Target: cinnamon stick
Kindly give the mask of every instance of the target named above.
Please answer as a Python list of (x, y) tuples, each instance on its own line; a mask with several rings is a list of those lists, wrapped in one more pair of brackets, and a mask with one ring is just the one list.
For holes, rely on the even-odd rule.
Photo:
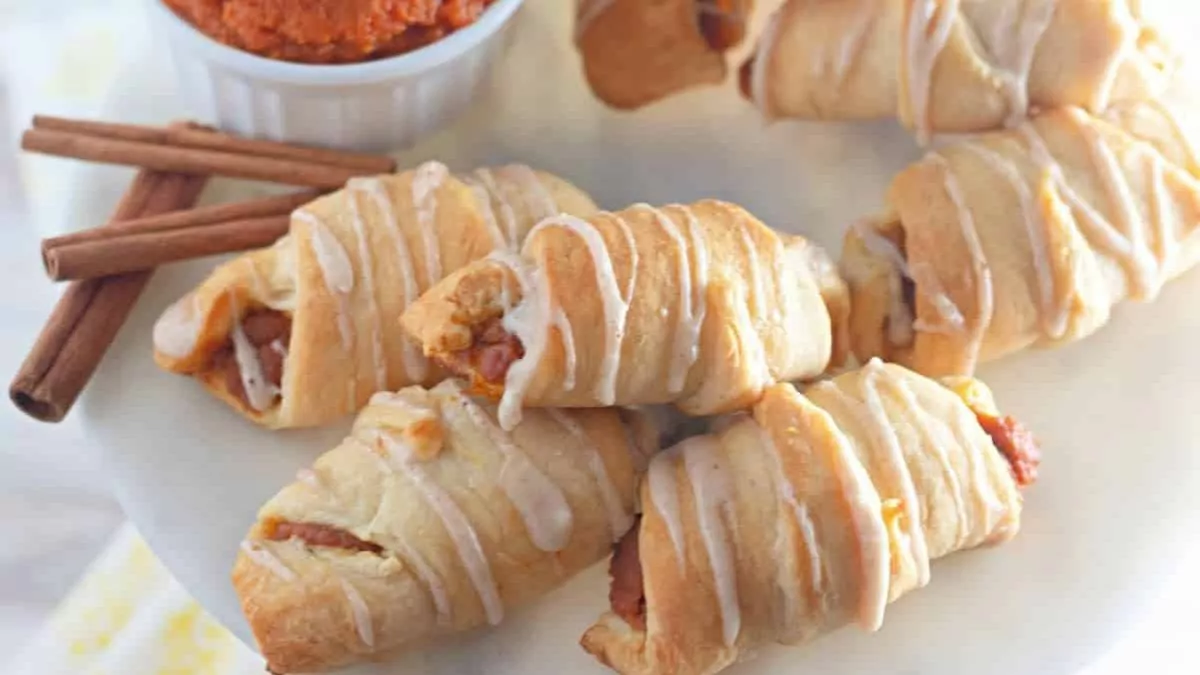
[(35, 128), (26, 131), (22, 138), (22, 150), (95, 162), (138, 167), (157, 171), (221, 176), (264, 181), (314, 188), (338, 189), (351, 179), (372, 172), (336, 165), (315, 163), (311, 161), (270, 157), (207, 149), (169, 145), (90, 135), (74, 132)]
[(288, 232), (291, 212), (320, 195), (316, 190), (301, 192), (175, 212), (117, 223), (44, 240), (42, 244), (42, 258), (48, 276), (55, 281), (86, 279), (153, 268), (168, 263), (268, 246)]
[[(57, 422), (65, 418), (94, 372), (133, 308), (153, 272), (146, 271), (73, 283), (68, 286), (31, 351), (10, 386), (10, 398), (18, 408), (35, 419), (47, 422)], [(117, 221), (158, 214), (194, 205), (207, 181), (206, 177), (143, 170), (139, 172), (116, 209), (112, 220)]]
[(392, 173), (396, 167), (395, 161), (389, 157), (266, 141), (240, 138), (207, 127), (155, 127), (70, 119), (39, 115), (33, 117), (32, 128), (59, 131), (113, 139), (180, 147), (213, 150), (237, 154), (298, 160), (310, 163), (338, 166), (371, 174)]
[(89, 279), (155, 268), (164, 264), (209, 256), (261, 248), (272, 244), (289, 231), (290, 215), (274, 215), (184, 228), (129, 234), (57, 247), (44, 252), (44, 261), (48, 275), (56, 281)]
[(43, 240), (42, 245), (43, 258), (53, 249), (90, 242), (108, 240), (123, 236), (197, 227), (274, 216), (286, 215), (320, 197), (324, 193), (315, 189), (286, 194), (172, 212), (160, 215), (113, 223)]

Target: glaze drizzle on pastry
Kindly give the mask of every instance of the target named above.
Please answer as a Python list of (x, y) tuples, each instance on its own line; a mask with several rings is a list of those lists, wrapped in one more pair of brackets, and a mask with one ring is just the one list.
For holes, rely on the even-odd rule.
[(814, 378), (841, 354), (847, 289), (821, 251), (800, 237), (779, 235), (739, 207), (716, 200), (704, 200), (688, 206), (670, 205), (656, 209), (639, 204), (617, 213), (598, 213), (586, 220), (560, 215), (537, 224), (520, 252), (498, 251), (445, 279), (405, 311), (400, 324), (424, 348), (424, 353), (467, 381), (471, 392), (498, 401), (501, 427), (512, 429), (525, 407), (601, 407), (674, 403), (693, 417), (739, 410), (752, 401), (774, 380)]
[[(405, 306), (411, 305), (420, 294), (420, 287), (416, 274), (414, 259), (404, 232), (401, 227), (391, 200), (383, 184), (377, 177), (373, 179), (357, 179), (349, 184), (350, 189), (365, 192), (370, 198), (375, 208), (382, 214), (384, 227), (395, 249), (402, 279)], [(425, 380), (428, 370), (428, 364), (415, 346), (408, 341), (404, 341), (402, 355), (405, 375), (409, 381), (418, 382)]]
[[(1105, 323), (1112, 305), (1126, 298), (1142, 301), (1154, 300), (1167, 282), (1185, 270), (1183, 253), (1193, 247), (1188, 217), (1197, 188), (1195, 177), (1173, 161), (1189, 162), (1188, 140), (1170, 107), (1160, 102), (1151, 106), (1127, 107), (1100, 120), (1075, 107), (1053, 111), (1017, 128), (939, 149), (896, 180), (891, 198), (897, 211), (879, 222), (859, 225), (851, 236), (861, 244), (842, 260), (850, 286), (881, 299), (886, 282), (890, 306), (879, 318), (886, 345), (857, 335), (862, 358), (881, 355), (932, 373), (970, 373), (982, 359), (991, 359), (1034, 343), (1055, 344), (1084, 337)], [(952, 259), (938, 259), (930, 238), (953, 237), (960, 232), (963, 244)], [(1032, 311), (1016, 318), (995, 316), (1000, 304), (1024, 303), (1027, 296)], [(941, 191), (937, 206), (922, 205), (913, 197), (925, 182)], [(955, 346), (936, 348), (920, 333), (938, 333), (955, 337)], [(903, 279), (914, 282), (914, 297), (930, 300), (926, 305), (903, 301)], [(854, 305), (865, 319), (879, 304), (862, 296)], [(990, 179), (999, 189), (994, 198), (984, 189)], [(912, 240), (920, 243), (919, 251), (907, 251)], [(891, 267), (890, 276), (879, 274), (884, 264)], [(856, 331), (874, 328), (864, 320)]]

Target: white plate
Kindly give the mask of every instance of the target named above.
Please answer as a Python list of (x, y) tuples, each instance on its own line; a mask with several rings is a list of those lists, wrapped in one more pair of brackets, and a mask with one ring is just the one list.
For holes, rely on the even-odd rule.
[[(1200, 499), (1200, 417), (1194, 410), (1199, 390), (1200, 274), (1193, 273), (1169, 287), (1157, 304), (1122, 306), (1109, 326), (1091, 340), (1056, 351), (1023, 354), (983, 369), (1003, 406), (1037, 430), (1047, 453), (1042, 482), (1028, 494), (1023, 531), (1014, 543), (999, 549), (960, 555), (935, 565), (932, 585), (890, 607), (885, 627), (877, 636), (846, 629), (805, 648), (769, 648), (734, 672), (744, 675), (786, 672), (853, 673), (1069, 673), (1093, 658), (1132, 624), (1195, 532), (1193, 515)], [(890, 175), (919, 155), (907, 136), (890, 123), (859, 126), (782, 123), (768, 127), (728, 88), (684, 95), (635, 115), (606, 112), (588, 96), (568, 42), (568, 2), (531, 1), (496, 90), (468, 118), (404, 156), (407, 164), (435, 156), (460, 169), (487, 162), (524, 161), (569, 176), (611, 208), (637, 201), (666, 202), (713, 196), (739, 201), (779, 229), (802, 232), (837, 251), (843, 226), (878, 207)], [(259, 505), (313, 458), (336, 443), (345, 429), (272, 434), (251, 426), (184, 379), (156, 371), (150, 357), (150, 326), (159, 311), (202, 278), (212, 264), (192, 264), (161, 271), (86, 395), (82, 413), (90, 433), (103, 445), (121, 502), (160, 557), (204, 605), (242, 637), (249, 637), (227, 577), (233, 556)], [(548, 599), (512, 617), (498, 630), (466, 636), (403, 661), (410, 667), (386, 672), (461, 673), (605, 672), (576, 646), (577, 638), (607, 603), (602, 564)], [(144, 58), (114, 94), (111, 118), (160, 121), (179, 113), (168, 75), (156, 58)], [(94, 223), (111, 208), (119, 181), (105, 179), (78, 185), (78, 223)]]

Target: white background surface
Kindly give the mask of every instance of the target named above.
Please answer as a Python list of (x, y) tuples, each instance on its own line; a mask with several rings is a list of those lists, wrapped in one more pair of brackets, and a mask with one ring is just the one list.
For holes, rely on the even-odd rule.
[[(1068, 556), (1062, 564), (1078, 566), (1080, 577), (1098, 578), (1088, 573), (1097, 568), (1153, 570), (1151, 578), (1113, 577), (1111, 588), (1074, 584), (1039, 588), (1049, 605), (1061, 604), (1061, 594), (1121, 595), (1137, 598), (1127, 605), (1125, 620), (1109, 633), (1124, 636), (1116, 648), (1087, 673), (1193, 673), (1200, 670), (1200, 659), (1194, 646), (1198, 628), (1200, 551), (1193, 550), (1196, 531), (1191, 513), (1169, 511), (1180, 504), (1162, 496), (1171, 494), (1172, 472), (1188, 471), (1176, 481), (1195, 481), (1196, 461), (1157, 467), (1154, 443), (1108, 444), (1096, 429), (1111, 424), (1151, 427), (1153, 419), (1120, 419), (1121, 401), (1146, 397), (1158, 378), (1171, 378), (1170, 369), (1141, 375), (1113, 368), (1107, 390), (1095, 392), (1108, 407), (1056, 405), (1060, 410), (1074, 408), (1073, 424), (1082, 425), (1078, 437), (1100, 440), (1090, 447), (1071, 447), (1073, 467), (1095, 474), (1102, 485), (1114, 476), (1104, 466), (1131, 468), (1130, 480), (1151, 490), (1117, 495), (1137, 517), (1114, 522), (1110, 543), (1099, 556)], [(0, 654), (13, 654), (99, 547), (119, 519), (94, 443), (81, 432), (77, 416), (67, 424), (49, 428), (24, 419), (7, 406), (0, 406), (0, 595)], [(0, 373), (6, 379), (16, 368), (50, 308), (56, 291), (39, 278), (34, 221), (22, 211), (10, 134), (0, 139), (0, 268), (8, 277), (0, 281)], [(461, 157), (510, 154), (540, 130), (532, 123), (513, 126), (489, 147), (468, 149), (473, 138), (444, 138), (440, 150)], [(585, 145), (572, 145), (573, 134), (565, 133), (550, 153), (558, 158), (541, 162), (574, 176), (593, 174), (596, 168), (578, 166), (591, 158)], [(1151, 343), (1160, 336), (1138, 330), (1137, 319), (1154, 316), (1153, 308), (1138, 308), (1104, 340), (1115, 359), (1140, 345), (1120, 340), (1139, 336)], [(1040, 536), (1073, 537), (1070, 527), (1075, 518), (1040, 510), (1073, 508), (1049, 496), (1033, 498), (1029, 517), (1045, 516), (1050, 527), (1033, 526)], [(0, 124), (4, 123), (15, 92), (37, 91), (19, 78), (45, 75), (0, 61)], [(639, 184), (672, 168), (641, 163), (625, 167), (623, 179), (606, 183), (604, 202), (634, 191)], [(643, 117), (647, 136), (661, 135), (685, 154), (689, 147), (683, 134), (672, 137), (666, 112), (651, 111)], [(1082, 615), (1056, 624), (1047, 639), (1069, 641), (1091, 618)], [(1200, 285), (1192, 275), (1188, 293), (1178, 289), (1164, 301), (1185, 309)], [(1042, 357), (1047, 372), (1068, 374), (1075, 359)], [(988, 563), (974, 558), (941, 577), (978, 573)], [(811, 211), (823, 212), (845, 195), (831, 189), (825, 202), (811, 204)], [(835, 183), (854, 173), (855, 159), (851, 158), (828, 179)], [(765, 216), (774, 220), (804, 217), (780, 206)], [(0, 0), (0, 28), (11, 14), (13, 3)], [(37, 109), (37, 96), (25, 96), (18, 102), (23, 117), (31, 104)], [(744, 176), (728, 181), (733, 192), (750, 188)], [(1107, 634), (1087, 651), (1103, 652), (1110, 638)], [(1035, 622), (1044, 609), (1031, 605), (1023, 610)], [(772, 131), (774, 140), (797, 141), (789, 132)], [(1054, 380), (1045, 383), (1041, 395), (1054, 399)], [(953, 604), (941, 603), (948, 622), (955, 621)], [(696, 163), (708, 158), (681, 154), (676, 161)], [(699, 129), (719, 134), (720, 119)], [(1169, 540), (1146, 538), (1145, 530), (1169, 536)], [(1161, 546), (1143, 548), (1129, 544), (1153, 540)], [(996, 645), (998, 650), (1022, 650), (1024, 645)], [(1185, 400), (1200, 403), (1200, 392), (1192, 391)], [(1163, 520), (1174, 524), (1169, 533), (1160, 533)], [(953, 649), (954, 645), (929, 645), (934, 650)], [(1054, 433), (1054, 439), (1070, 440), (1070, 434)], [(1074, 604), (1087, 605), (1089, 598), (1079, 596)], [(1161, 493), (1154, 493), (1155, 480), (1163, 483)], [(1197, 381), (1195, 373), (1175, 375)], [(1134, 559), (1154, 564), (1126, 565)], [(554, 619), (543, 612), (536, 612), (545, 621)], [(854, 640), (857, 649), (870, 644)], [(696, 195), (676, 194), (677, 200)], [(574, 68), (571, 62), (555, 68)]]

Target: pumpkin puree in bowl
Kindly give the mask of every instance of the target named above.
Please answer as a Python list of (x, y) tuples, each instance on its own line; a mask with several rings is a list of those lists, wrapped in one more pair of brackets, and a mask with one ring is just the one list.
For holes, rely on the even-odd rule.
[(494, 0), (163, 0), (168, 7), (210, 37), (232, 47), (273, 59), (314, 64), (347, 64), (389, 57), (415, 50), (475, 21)]

